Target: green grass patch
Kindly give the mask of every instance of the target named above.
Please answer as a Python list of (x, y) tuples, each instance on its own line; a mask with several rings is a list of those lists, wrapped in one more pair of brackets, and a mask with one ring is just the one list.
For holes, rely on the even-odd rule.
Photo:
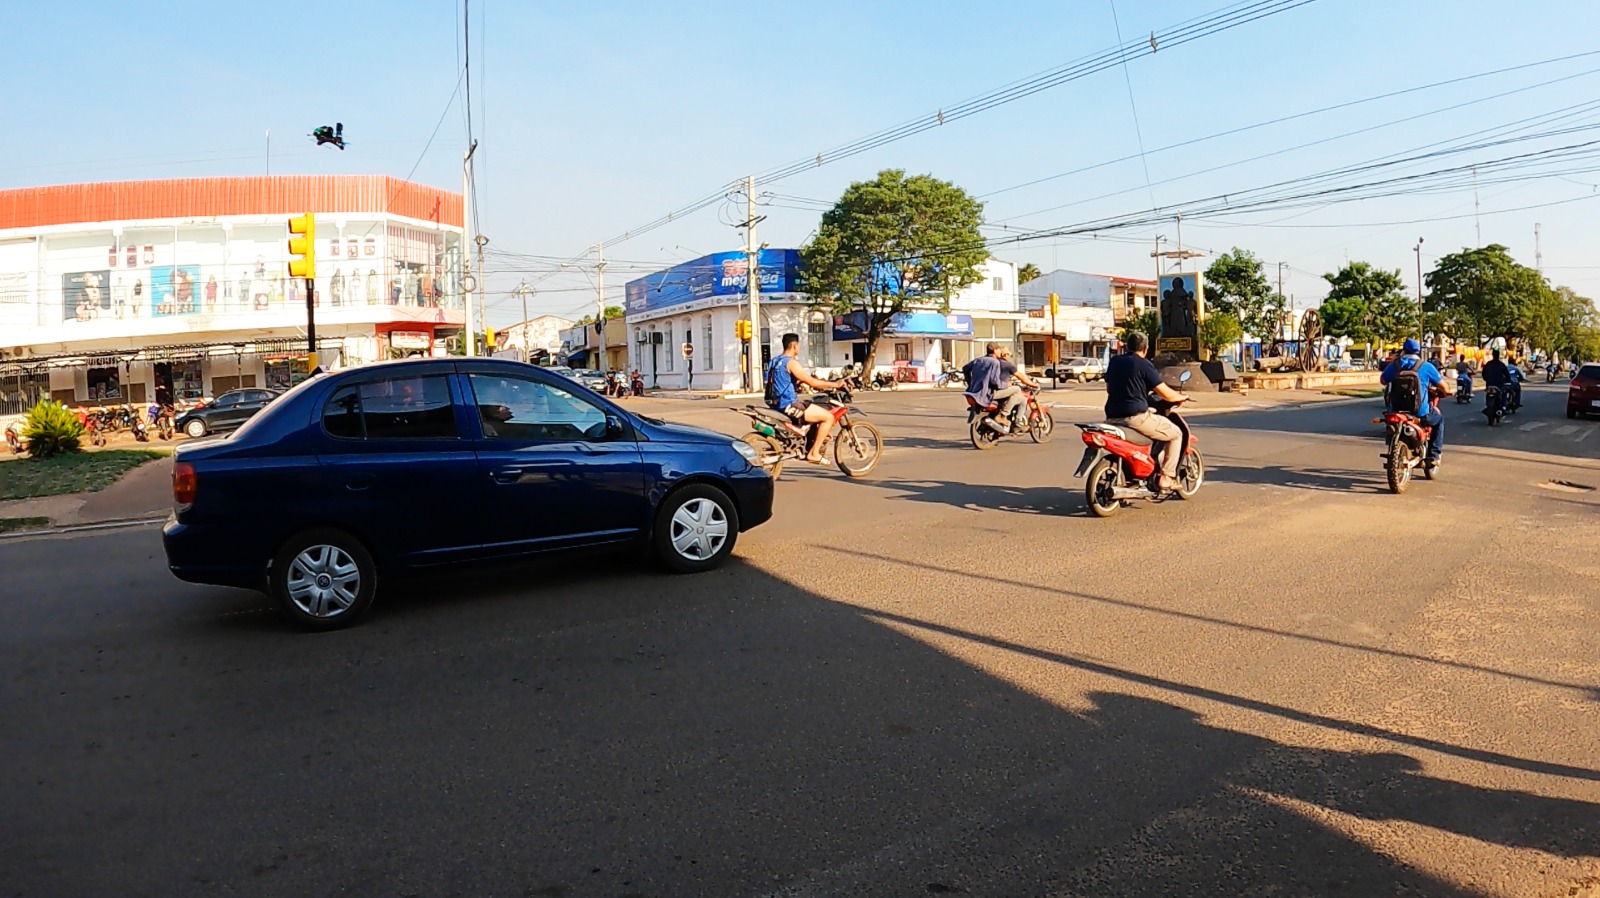
[(17, 518), (0, 518), (0, 533), (44, 529), (49, 527), (50, 522), (48, 518), (42, 517), (21, 517)]
[(103, 489), (133, 469), (155, 459), (164, 457), (165, 453), (143, 450), (104, 450), (106, 451), (73, 453), (44, 460), (22, 457), (0, 462), (0, 500), (24, 499)]
[(1353, 398), (1381, 398), (1383, 395), (1383, 389), (1346, 389), (1344, 390), (1326, 390), (1322, 392), (1326, 395), (1330, 395)]

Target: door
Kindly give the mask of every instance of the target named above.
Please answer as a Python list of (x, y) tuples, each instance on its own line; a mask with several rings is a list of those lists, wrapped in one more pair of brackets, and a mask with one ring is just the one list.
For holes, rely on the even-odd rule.
[(490, 554), (506, 555), (637, 539), (648, 527), (649, 506), (645, 497), (642, 459), (632, 431), (623, 416), (610, 411), (585, 389), (558, 377), (464, 364), (468, 393), (477, 412), (478, 437), (476, 447), (481, 508), (479, 540)]
[(476, 460), (470, 440), (461, 435), (464, 417), (448, 363), (423, 369), (407, 368), (339, 384), (324, 404), (321, 423), (325, 436), (319, 455), (325, 519), (335, 521), (369, 542), (380, 556), (410, 565), (425, 565), (459, 560), (473, 555), (476, 505), (479, 500)]
[(202, 411), (208, 428), (214, 431), (226, 430), (237, 428), (243, 420), (241, 405), (242, 394), (237, 391), (221, 395), (207, 408)]

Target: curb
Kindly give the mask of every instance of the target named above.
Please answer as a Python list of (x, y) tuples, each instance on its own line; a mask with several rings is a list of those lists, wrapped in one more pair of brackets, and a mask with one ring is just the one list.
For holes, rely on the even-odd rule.
[(55, 526), (45, 529), (16, 531), (0, 534), (0, 542), (28, 537), (50, 536), (106, 530), (123, 529), (166, 523), (167, 516), (157, 517), (122, 519), (73, 525)]

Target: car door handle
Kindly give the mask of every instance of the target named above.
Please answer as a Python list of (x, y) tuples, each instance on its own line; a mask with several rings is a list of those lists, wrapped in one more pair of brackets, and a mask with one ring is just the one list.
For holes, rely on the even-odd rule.
[(347, 476), (345, 485), (347, 490), (352, 491), (361, 491), (369, 488), (375, 483), (376, 479), (375, 475), (369, 474), (355, 474)]
[(521, 480), (524, 475), (536, 469), (554, 467), (558, 466), (561, 462), (551, 461), (543, 462), (524, 462), (517, 465), (498, 468), (491, 471), (489, 477), (499, 484), (512, 484)]

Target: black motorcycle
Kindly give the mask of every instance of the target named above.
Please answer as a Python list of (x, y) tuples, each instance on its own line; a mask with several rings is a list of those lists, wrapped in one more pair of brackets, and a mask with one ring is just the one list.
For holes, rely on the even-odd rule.
[(1472, 388), (1473, 382), (1470, 374), (1462, 373), (1458, 373), (1456, 382), (1457, 388), (1455, 399), (1457, 404), (1469, 404), (1472, 400)]
[(1489, 426), (1498, 426), (1506, 416), (1510, 414), (1509, 398), (1507, 388), (1502, 386), (1487, 386), (1485, 393), (1485, 406), (1483, 412), (1487, 418)]

